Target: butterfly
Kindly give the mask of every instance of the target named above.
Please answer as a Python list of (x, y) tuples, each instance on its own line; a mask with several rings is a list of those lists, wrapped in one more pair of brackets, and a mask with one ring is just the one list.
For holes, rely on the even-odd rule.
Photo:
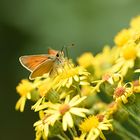
[(50, 73), (54, 70), (56, 70), (55, 68), (64, 62), (64, 53), (61, 49), (61, 51), (50, 49), (48, 49), (48, 54), (32, 55), (21, 56), (19, 59), (19, 60), (23, 67), (24, 67), (31, 72), (30, 77), (29, 75), (29, 79), (33, 80), (34, 79), (37, 77), (39, 77), (46, 73)]

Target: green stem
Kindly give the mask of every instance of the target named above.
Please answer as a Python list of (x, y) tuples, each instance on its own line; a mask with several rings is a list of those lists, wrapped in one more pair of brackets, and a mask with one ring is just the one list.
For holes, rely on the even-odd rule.
[(80, 96), (81, 98), (82, 94), (81, 96), (81, 91), (79, 85), (77, 85), (77, 89), (78, 93)]
[(66, 140), (70, 140), (70, 139), (62, 130), (61, 133), (65, 139)]
[(128, 120), (128, 121), (130, 124), (131, 125), (136, 129), (139, 134), (140, 134), (140, 128), (138, 126), (133, 120), (129, 119)]
[(123, 105), (123, 109), (127, 111), (129, 114), (130, 115), (136, 120), (140, 123), (140, 118), (135, 115)]
[(67, 140), (59, 134), (59, 135), (56, 136), (61, 140)]
[(139, 107), (135, 104), (133, 106), (135, 107), (136, 111), (140, 113), (140, 111)]
[(121, 137), (126, 140), (131, 140), (127, 135), (121, 132), (117, 131), (115, 133)]
[(117, 130), (122, 132), (123, 133), (124, 133), (133, 140), (140, 140), (140, 138), (136, 136), (132, 133), (130, 132), (121, 125), (121, 124), (114, 120), (114, 122), (115, 126), (119, 129)]
[(74, 135), (75, 136), (77, 137), (78, 136), (75, 126), (72, 128)]
[(72, 128), (68, 128), (69, 131), (72, 137), (73, 139), (74, 137), (74, 135), (71, 129)]

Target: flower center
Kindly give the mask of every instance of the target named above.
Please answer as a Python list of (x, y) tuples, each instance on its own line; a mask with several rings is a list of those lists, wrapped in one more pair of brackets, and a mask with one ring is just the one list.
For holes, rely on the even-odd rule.
[(134, 46), (127, 46), (123, 51), (123, 57), (127, 60), (131, 59), (135, 59), (136, 58), (136, 54), (137, 54), (136, 50)]
[(64, 104), (60, 106), (59, 111), (63, 116), (70, 108), (71, 107), (67, 104)]
[(111, 76), (109, 74), (105, 74), (102, 76), (102, 80), (107, 81), (108, 81)]
[(97, 128), (99, 124), (98, 118), (96, 116), (92, 116), (88, 118), (83, 121), (80, 125), (80, 127), (81, 131), (85, 132), (89, 132), (92, 128)]
[(104, 115), (99, 114), (95, 116), (97, 117), (99, 122), (102, 122), (104, 118)]
[(120, 97), (121, 96), (125, 93), (125, 88), (123, 87), (118, 87), (117, 89), (116, 87), (114, 94), (116, 98)]

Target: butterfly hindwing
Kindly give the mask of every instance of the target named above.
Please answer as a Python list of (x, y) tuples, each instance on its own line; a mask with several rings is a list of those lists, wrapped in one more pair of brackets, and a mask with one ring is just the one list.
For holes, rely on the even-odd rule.
[(54, 62), (55, 64), (54, 60), (49, 59), (47, 60), (40, 65), (31, 73), (30, 78), (31, 79), (33, 79), (37, 77), (41, 76), (46, 73), (49, 73), (53, 68)]

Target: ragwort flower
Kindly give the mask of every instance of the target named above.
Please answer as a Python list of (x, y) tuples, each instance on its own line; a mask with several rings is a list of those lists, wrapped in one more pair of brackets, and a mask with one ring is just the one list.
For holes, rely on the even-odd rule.
[(42, 96), (44, 96), (52, 89), (56, 90), (57, 91), (62, 87), (70, 88), (71, 86), (76, 84), (77, 85), (89, 85), (88, 79), (89, 73), (83, 68), (79, 66), (75, 67), (74, 66), (73, 64), (68, 62), (68, 63), (65, 64), (63, 68), (59, 68), (57, 72), (57, 75), (53, 77), (50, 77), (46, 79), (42, 82), (38, 88), (39, 88), (39, 91)]
[(26, 79), (24, 80), (21, 81), (21, 82), (16, 88), (17, 91), (20, 95), (21, 96), (19, 100), (17, 101), (16, 105), (15, 109), (16, 108), (17, 111), (19, 109), (22, 113), (24, 110), (26, 99), (31, 99), (31, 92), (34, 88), (34, 84), (30, 82)]
[(127, 83), (123, 85), (120, 83), (119, 83), (117, 88), (115, 89), (113, 97), (115, 100), (115, 102), (119, 102), (117, 103), (123, 102), (125, 105), (128, 101), (128, 97), (130, 97), (133, 93), (133, 84), (129, 82), (130, 83)]
[(111, 69), (112, 72), (118, 72), (122, 74), (123, 76), (126, 75), (127, 72), (129, 68), (133, 68), (135, 63), (135, 59), (138, 57), (140, 57), (139, 55), (140, 47), (133, 41), (135, 40), (130, 40), (132, 41), (127, 42), (123, 48), (121, 49), (120, 56), (121, 57), (116, 60), (116, 63)]
[(35, 127), (36, 135), (36, 140), (40, 140), (41, 138), (42, 137), (44, 138), (42, 139), (47, 139), (49, 132), (49, 125), (50, 125), (48, 121), (47, 123), (47, 117), (49, 117), (42, 112), (44, 111), (40, 111), (39, 113), (40, 119), (39, 121), (35, 122), (33, 126)]
[(52, 126), (54, 125), (54, 124), (57, 120), (61, 120), (62, 118), (62, 122), (63, 130), (66, 131), (67, 129), (67, 127), (73, 127), (74, 123), (73, 120), (72, 115), (75, 115), (80, 117), (84, 117), (86, 116), (85, 113), (89, 113), (89, 110), (84, 108), (77, 107), (75, 107), (79, 104), (87, 97), (85, 96), (84, 96), (80, 98), (80, 97), (81, 96), (77, 95), (71, 99), (70, 98), (69, 94), (68, 96), (66, 96), (64, 103), (59, 104), (59, 103), (54, 104), (50, 103), (51, 104), (47, 105), (48, 108), (44, 111), (47, 116), (48, 113), (49, 117), (47, 119), (48, 123), (49, 121)]
[(86, 136), (85, 137), (85, 140), (95, 140), (99, 137), (104, 140), (106, 140), (106, 139), (103, 133), (101, 132), (104, 130), (109, 130), (111, 129), (112, 131), (112, 127), (111, 120), (108, 120), (103, 116), (104, 117), (94, 116), (95, 115), (91, 116), (84, 120), (80, 125), (80, 127), (79, 125), (81, 132), (82, 130), (82, 135)]

